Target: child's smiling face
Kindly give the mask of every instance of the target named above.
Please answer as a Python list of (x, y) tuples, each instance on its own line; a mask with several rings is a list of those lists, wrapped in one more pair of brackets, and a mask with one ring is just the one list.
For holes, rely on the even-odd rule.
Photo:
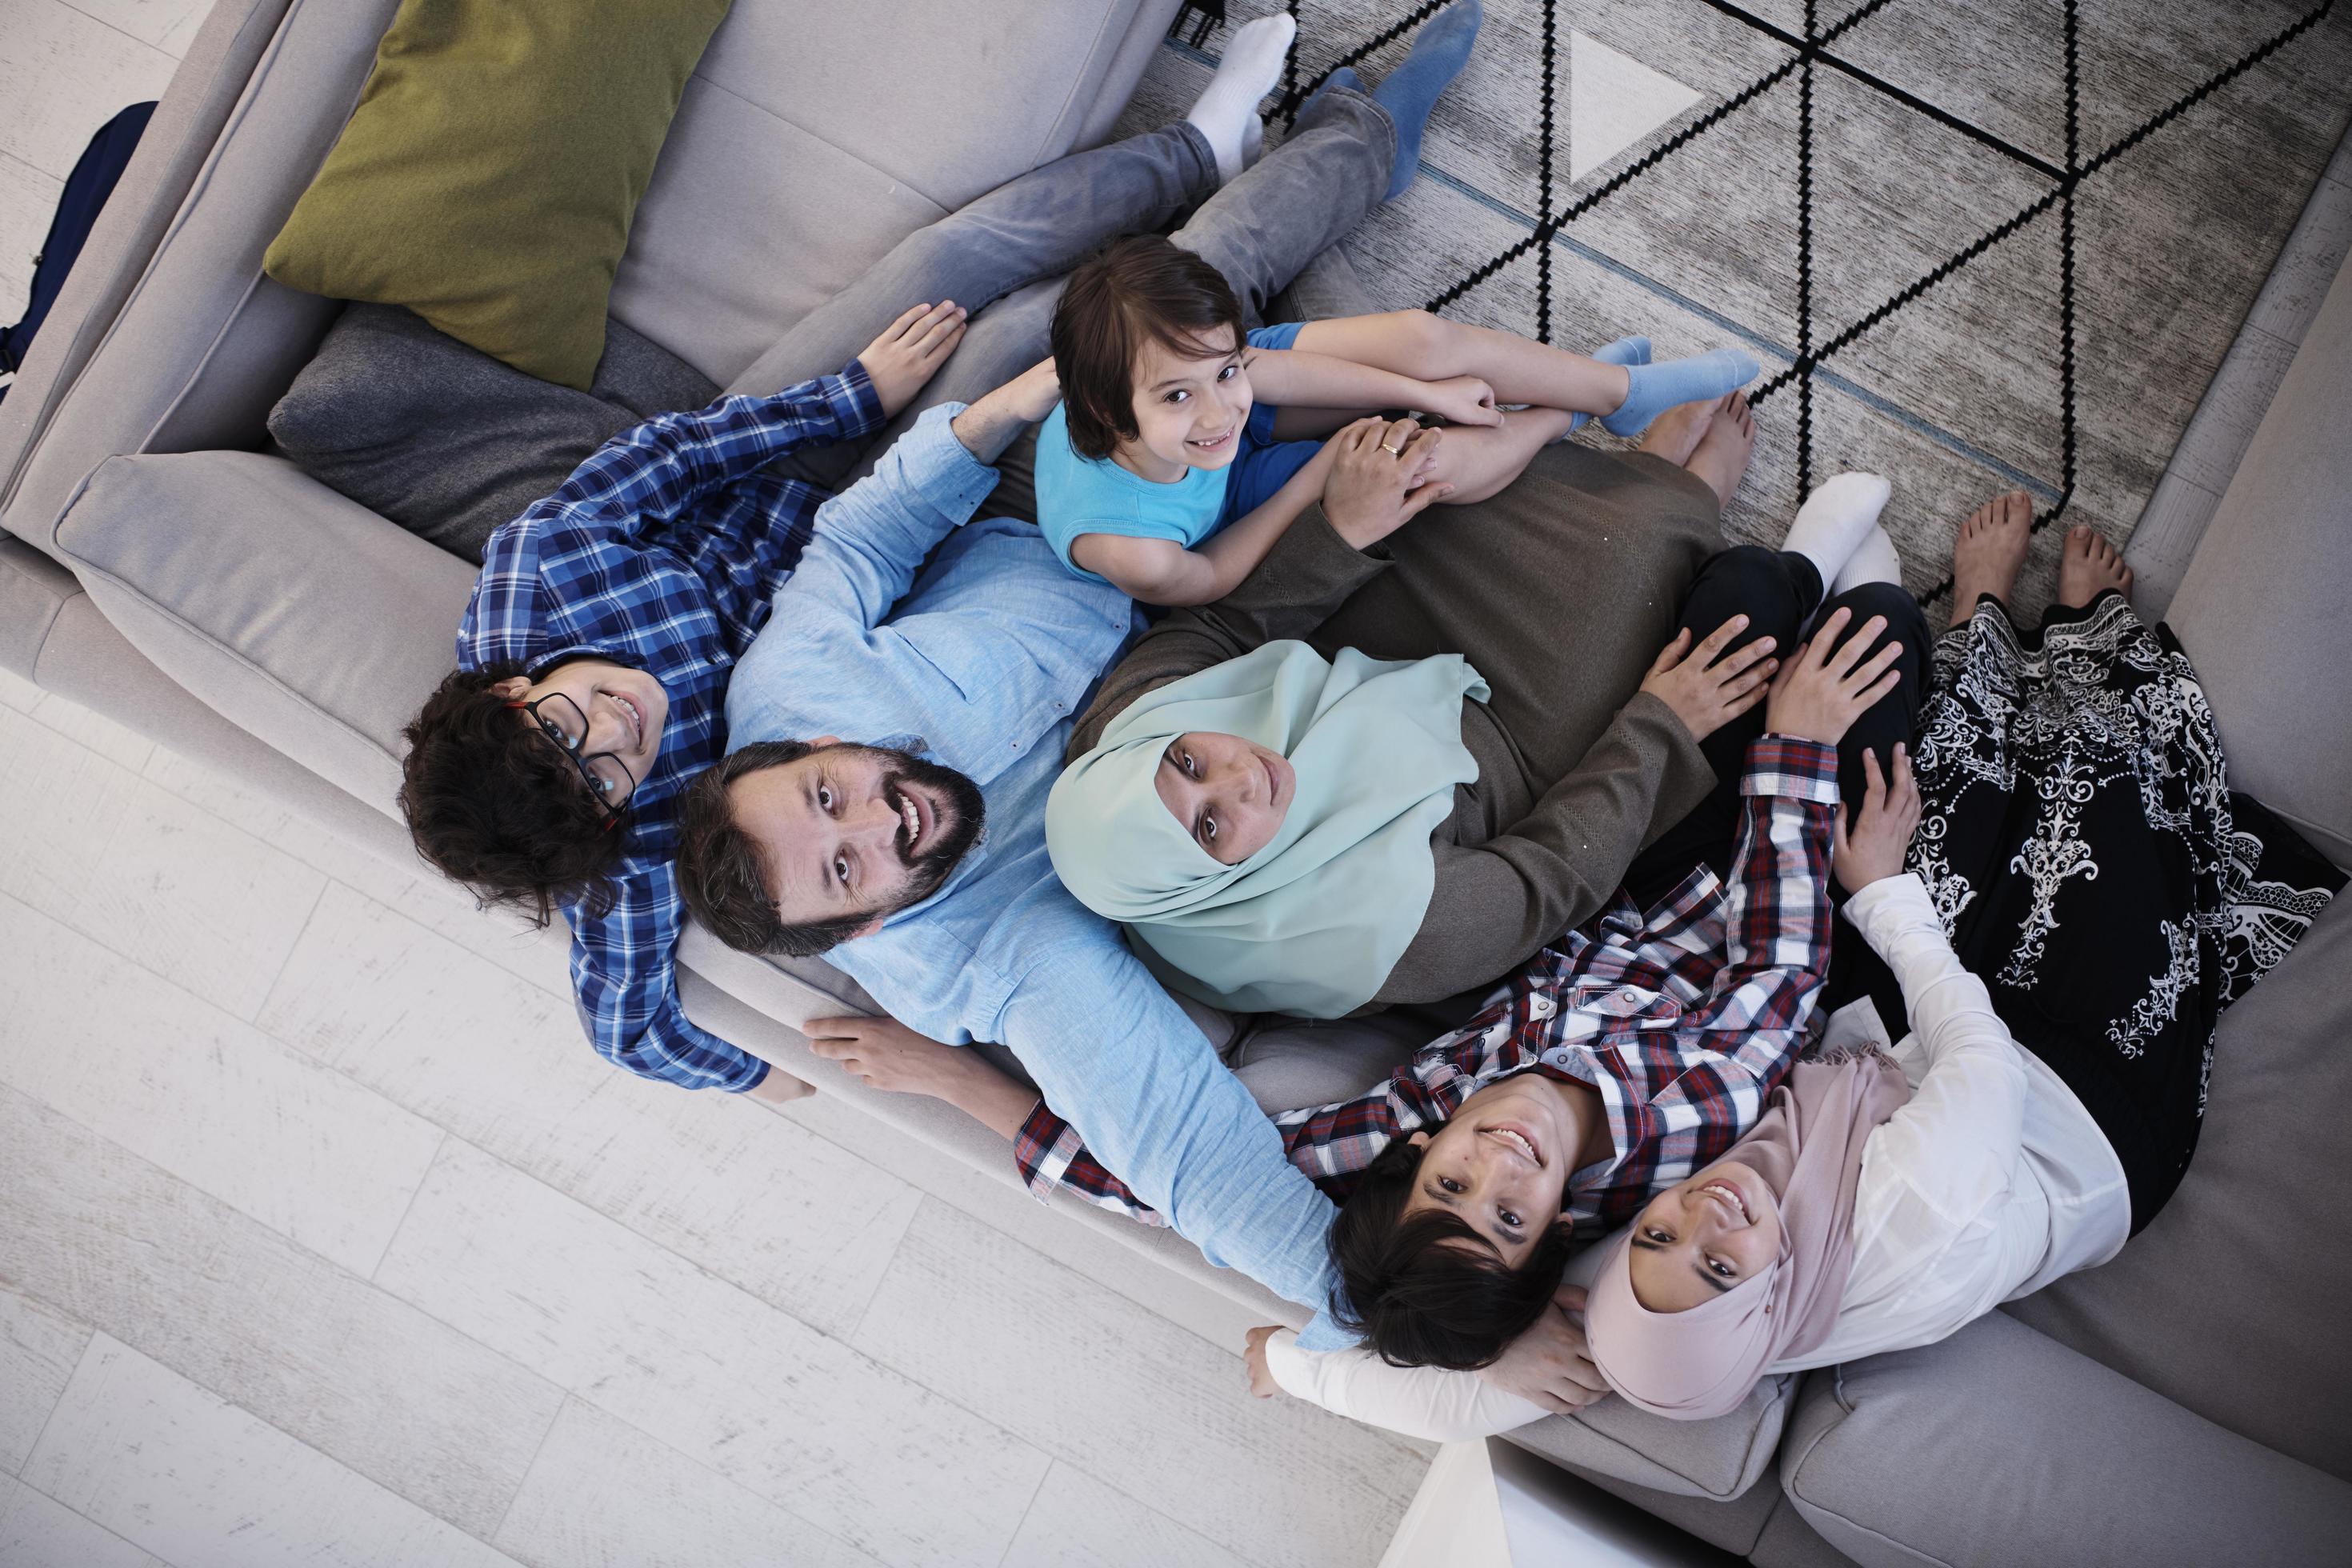
[(1232, 463), (1255, 402), (1240, 342), (1233, 338), (1231, 349), (1202, 357), (1175, 351), (1152, 339), (1143, 343), (1136, 363), (1133, 407), (1139, 436), (1121, 445), (1116, 456), (1123, 466), (1149, 479), (1172, 484), (1192, 468), (1220, 469)]

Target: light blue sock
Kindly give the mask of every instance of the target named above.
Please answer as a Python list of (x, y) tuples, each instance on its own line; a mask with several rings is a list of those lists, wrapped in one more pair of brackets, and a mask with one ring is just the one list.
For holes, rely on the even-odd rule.
[(1359, 91), (1365, 91), (1364, 85), (1352, 67), (1342, 66), (1334, 70), (1315, 90), (1301, 107), (1297, 120), (1304, 121), (1311, 112), (1325, 92), (1335, 87), (1352, 89)]
[(1370, 95), (1388, 111), (1397, 130), (1398, 148), (1390, 187), (1382, 200), (1393, 200), (1408, 187), (1417, 174), (1422, 137), (1433, 106), (1466, 61), (1484, 17), (1480, 0), (1456, 0), (1421, 26), (1406, 58), (1389, 73)]
[(1759, 374), (1760, 366), (1753, 358), (1736, 349), (1721, 349), (1701, 355), (1647, 365), (1628, 367), (1629, 393), (1621, 407), (1600, 420), (1606, 431), (1621, 437), (1638, 437), (1659, 413), (1682, 404), (1717, 398), (1747, 384)]
[[(1627, 367), (1650, 364), (1653, 345), (1645, 336), (1635, 335), (1619, 339), (1594, 351), (1590, 357), (1602, 363)], [(1592, 416), (1583, 413), (1573, 413), (1570, 430), (1570, 435), (1580, 429)]]

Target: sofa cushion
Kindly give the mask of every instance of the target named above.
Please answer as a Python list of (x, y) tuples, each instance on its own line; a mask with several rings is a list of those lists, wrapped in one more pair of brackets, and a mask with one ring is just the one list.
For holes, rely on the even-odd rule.
[(285, 460), (244, 452), (111, 458), (99, 467), (63, 515), (56, 539), (100, 608), (135, 647), (183, 686), (257, 737), (383, 812), (395, 811), (400, 731), (455, 662), (454, 632), (471, 591), (475, 569), (315, 483)]
[(1836, 1549), (1864, 1565), (2063, 1563), (2074, 1568), (2338, 1562), (2352, 1533), (2352, 1486), (2221, 1428), (1998, 1312), (1934, 1346), (1874, 1357), (1811, 1376), (1798, 1400), (1780, 1463), (1782, 1486), (1809, 1523)]
[(2352, 444), (2344, 439), (2345, 409), (2352, 405), (2352, 268), (2339, 273), (2200, 543), (2167, 615), (2197, 668), (2219, 725), (2232, 782), (2297, 824), (2335, 863), (2352, 869)]
[(1552, 1416), (1505, 1435), (1515, 1445), (1582, 1472), (1611, 1477), (1654, 1490), (1725, 1503), (1748, 1492), (1770, 1468), (1799, 1374), (1765, 1377), (1732, 1414), (1709, 1421), (1673, 1421), (1643, 1412), (1619, 1398), (1606, 1398), (1572, 1416)]
[(527, 373), (585, 391), (600, 359), (613, 277), (683, 89), (730, 0), (516, 0), (488, 7), (451, 0), (406, 0), (375, 50), (375, 63), (348, 124), (265, 255), (265, 270), (290, 287), (331, 298), (405, 305), (450, 334)]
[(2068, 1278), (2005, 1310), (2212, 1422), (2338, 1477), (2352, 1480), (2352, 1337), (2336, 1331), (2352, 1297), (2352, 1250), (2339, 1244), (2352, 1195), (2352, 898), (2338, 898), (2276, 968), (2221, 1019), (2204, 1128), (2190, 1169), (2166, 1209), (2109, 1265)]
[[(1245, 1022), (1220, 1052), (1267, 1114), (1353, 1098), (1379, 1083), (1440, 1031), (1408, 1013), (1393, 1012), (1349, 1019), (1310, 1021), (1275, 1016)], [(1198, 1020), (1204, 1014), (1229, 1017), (1188, 998), (1177, 997)]]
[(975, 5), (958, 0), (899, 0), (883, 25), (868, 7), (738, 0), (687, 89), (614, 285), (611, 313), (675, 352), (721, 385), (731, 384), (765, 346), (911, 231), (1019, 174), (1068, 152), (1105, 96), (1123, 102), (1148, 55), (1123, 47), (1136, 32), (1164, 32), (1177, 0), (1033, 0), (1019, 5)]
[(478, 563), (490, 531), (555, 489), (607, 438), (657, 412), (701, 407), (716, 398), (719, 389), (691, 368), (620, 322), (608, 323), (604, 357), (588, 391), (575, 390), (531, 376), (450, 337), (404, 308), (362, 303), (349, 306), (269, 416), (268, 429), (278, 447), (311, 477), (453, 554)]

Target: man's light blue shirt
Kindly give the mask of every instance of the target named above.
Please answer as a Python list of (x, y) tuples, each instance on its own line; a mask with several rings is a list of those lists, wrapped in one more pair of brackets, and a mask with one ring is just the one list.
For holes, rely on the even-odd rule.
[[(1005, 518), (963, 525), (997, 480), (952, 435), (953, 404), (929, 411), (865, 480), (822, 506), (795, 574), (777, 594), (769, 622), (736, 667), (726, 706), (730, 744), (830, 735), (908, 749), (967, 773), (982, 788), (985, 834), (940, 891), (827, 955), (902, 1022), (938, 1039), (1001, 1041), (1016, 1054), (1053, 1110), (1077, 1128), (1092, 1152), (1215, 1264), (1238, 1268), (1286, 1298), (1321, 1310), (1328, 1299), (1330, 1203), (1286, 1159), (1279, 1134), (1195, 1026), (1105, 921), (1078, 905), (1055, 877), (1044, 843), (1044, 807), (1085, 696), (1127, 640), (1134, 612), (1123, 593), (1067, 572), (1032, 523)], [(1349, 1341), (1320, 1319), (1302, 1343), (1327, 1349)]]

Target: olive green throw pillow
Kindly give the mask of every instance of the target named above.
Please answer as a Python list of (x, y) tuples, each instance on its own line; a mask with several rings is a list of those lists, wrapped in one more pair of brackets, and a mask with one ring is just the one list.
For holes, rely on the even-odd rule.
[(316, 295), (405, 306), (446, 333), (541, 379), (585, 390), (603, 350), (609, 292), (639, 203), (687, 82), (730, 0), (404, 0), (348, 126), (265, 256), (264, 269), (278, 281)]

